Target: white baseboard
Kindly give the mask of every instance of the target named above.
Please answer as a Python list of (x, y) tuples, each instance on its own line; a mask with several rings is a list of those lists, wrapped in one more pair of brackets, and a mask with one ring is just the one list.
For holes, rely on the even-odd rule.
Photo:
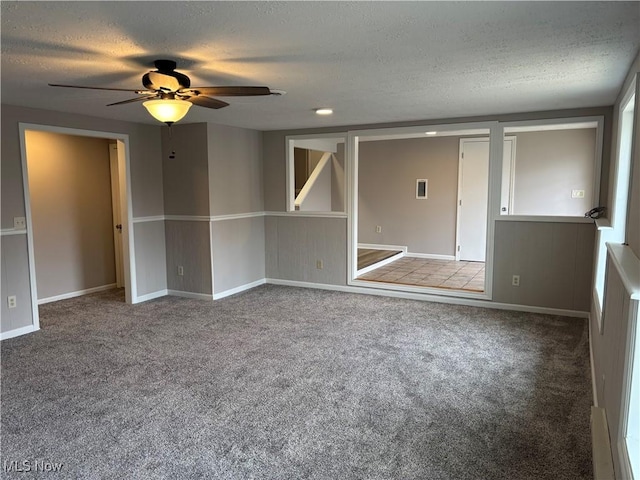
[[(591, 410), (592, 453), (593, 471), (594, 479), (615, 479), (614, 471), (607, 419), (605, 410), (594, 406)], [(623, 478), (631, 478), (629, 477), (620, 477)]]
[(135, 299), (134, 299), (132, 303), (135, 304), (140, 303), (158, 298), (166, 296), (169, 294), (167, 289), (163, 289), (165, 290), (161, 290), (143, 295), (139, 296)]
[(405, 246), (391, 245), (375, 244), (371, 244), (359, 243), (358, 248), (366, 249), (383, 250), (399, 250), (406, 253), (409, 247)]
[(505, 310), (554, 315), (581, 318), (588, 318), (588, 312), (542, 307), (513, 304), (499, 303), (486, 300), (420, 293), (416, 293), (403, 291), (345, 285), (322, 284), (307, 282), (267, 278), (265, 283), (269, 284), (337, 291), (370, 295), (384, 296), (431, 302)]
[(599, 405), (597, 391), (597, 387), (595, 367), (593, 352), (592, 331), (592, 319), (590, 314), (588, 320), (589, 349), (590, 357), (590, 362), (591, 378), (592, 388), (593, 406), (598, 407)]
[(405, 253), (401, 251), (394, 255), (362, 269), (356, 272), (356, 277), (363, 275), (376, 269), (386, 265), (395, 261), (405, 256)]
[(181, 297), (194, 299), (207, 300), (212, 301), (213, 299), (212, 294), (208, 294), (189, 292), (169, 289), (167, 292), (168, 295)]
[(218, 293), (214, 293), (213, 298), (215, 300), (221, 299), (226, 297), (232, 295), (257, 287), (266, 283), (266, 279), (264, 278), (253, 282), (220, 292)]
[(37, 300), (38, 305), (49, 303), (61, 300), (73, 298), (84, 295), (114, 289), (116, 288), (116, 283), (105, 285), (63, 294), (45, 298)]
[(456, 259), (454, 255), (429, 254), (421, 253), (416, 253), (408, 252), (404, 255), (407, 257), (416, 258), (430, 259), (449, 260), (453, 261)]
[(0, 340), (4, 340), (20, 336), (37, 331), (40, 329), (32, 325), (27, 326), (0, 333)]

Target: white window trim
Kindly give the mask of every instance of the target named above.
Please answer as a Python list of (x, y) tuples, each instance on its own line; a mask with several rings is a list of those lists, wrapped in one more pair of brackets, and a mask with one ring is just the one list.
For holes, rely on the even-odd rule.
[[(596, 124), (596, 148), (594, 162), (593, 203), (598, 205), (600, 201), (600, 185), (602, 162), (604, 116), (589, 116), (584, 117), (554, 118), (522, 121), (500, 122), (505, 134), (517, 132), (519, 128), (548, 126), (566, 124), (578, 124), (581, 126), (576, 125), (577, 128), (582, 128), (582, 124)], [(539, 216), (521, 215), (518, 221), (541, 221)], [(584, 218), (579, 216), (573, 217), (562, 217), (564, 222), (569, 218)], [(502, 215), (503, 219), (508, 219), (509, 215)], [(552, 218), (550, 216), (542, 218)]]
[[(346, 164), (347, 138), (347, 132), (335, 132), (337, 133), (319, 134), (295, 135), (285, 136), (285, 143), (286, 169), (286, 212), (296, 212), (295, 207), (295, 179), (294, 156), (295, 140), (306, 140), (321, 139), (338, 138), (343, 139), (345, 147), (345, 162)], [(320, 213), (329, 213), (346, 214), (346, 204), (341, 212), (317, 212)], [(345, 191), (347, 189), (348, 179), (345, 177)], [(347, 168), (345, 163), (345, 176), (348, 177)]]

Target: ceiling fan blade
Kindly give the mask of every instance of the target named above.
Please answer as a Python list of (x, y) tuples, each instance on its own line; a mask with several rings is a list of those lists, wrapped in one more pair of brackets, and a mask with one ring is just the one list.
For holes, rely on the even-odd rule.
[(184, 97), (184, 99), (196, 105), (203, 107), (217, 109), (225, 107), (229, 105), (229, 104), (223, 101), (216, 99), (203, 96), (193, 96), (189, 97)]
[(48, 85), (54, 87), (76, 88), (81, 89), (103, 90), (112, 91), (122, 91), (138, 93), (141, 90), (116, 88), (102, 87), (79, 86), (74, 85), (54, 84), (49, 83)]
[(197, 87), (181, 90), (180, 93), (194, 92), (201, 95), (220, 96), (250, 96), (271, 95), (271, 91), (268, 87), (262, 86), (212, 86), (208, 87)]
[(144, 96), (131, 99), (123, 101), (108, 104), (105, 106), (110, 106), (126, 104), (130, 103), (137, 102), (149, 99), (158, 98), (158, 95), (146, 95), (148, 96)]

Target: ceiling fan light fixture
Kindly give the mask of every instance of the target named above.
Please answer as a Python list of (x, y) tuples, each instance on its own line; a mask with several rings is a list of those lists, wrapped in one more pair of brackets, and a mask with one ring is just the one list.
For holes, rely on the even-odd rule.
[(169, 125), (182, 119), (187, 113), (192, 104), (192, 103), (184, 100), (172, 99), (157, 99), (144, 102), (143, 105), (147, 110), (151, 116), (160, 121)]

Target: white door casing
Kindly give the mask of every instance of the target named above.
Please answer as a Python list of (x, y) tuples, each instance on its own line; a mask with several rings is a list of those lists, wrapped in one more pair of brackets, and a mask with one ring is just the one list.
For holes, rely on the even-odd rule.
[(120, 185), (121, 181), (120, 176), (120, 170), (118, 167), (118, 149), (116, 143), (109, 145), (112, 205), (115, 262), (116, 280), (116, 285), (118, 289), (124, 287), (124, 268), (123, 253), (122, 230), (121, 190)]

